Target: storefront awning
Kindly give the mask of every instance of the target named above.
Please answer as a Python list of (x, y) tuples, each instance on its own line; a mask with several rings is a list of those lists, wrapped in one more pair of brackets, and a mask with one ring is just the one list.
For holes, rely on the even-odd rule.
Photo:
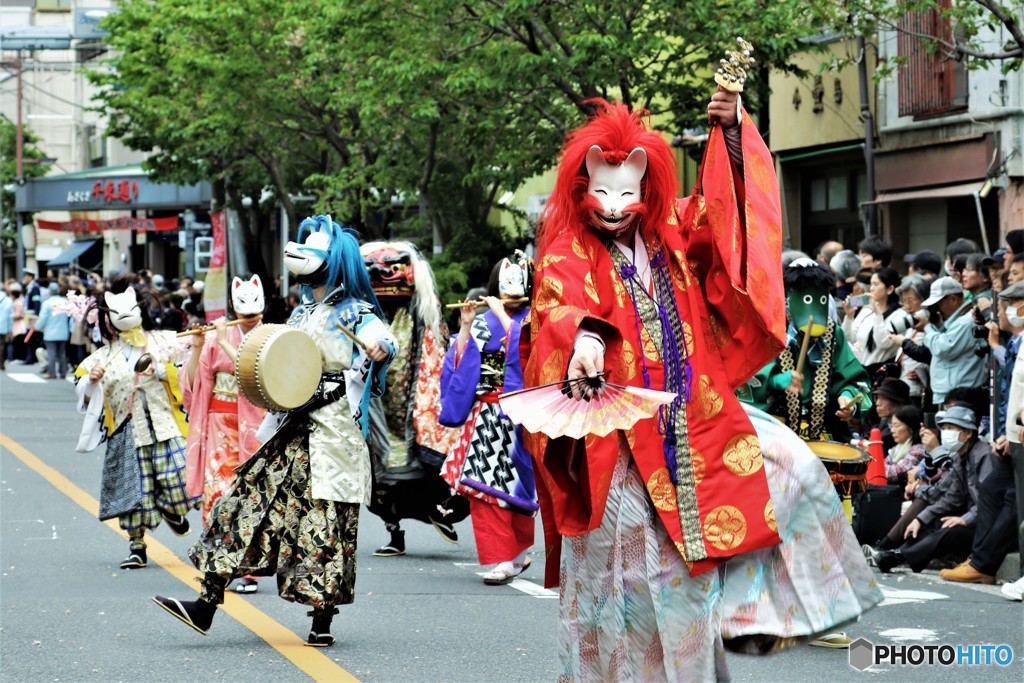
[(62, 266), (69, 265), (83, 256), (91, 247), (99, 242), (99, 240), (81, 240), (73, 243), (66, 249), (56, 257), (48, 262), (46, 266)]
[(955, 185), (897, 192), (880, 192), (874, 201), (865, 201), (860, 205), (867, 205), (889, 203), (905, 201), (935, 199), (963, 196), (972, 196), (979, 192), (983, 185), (983, 181)]

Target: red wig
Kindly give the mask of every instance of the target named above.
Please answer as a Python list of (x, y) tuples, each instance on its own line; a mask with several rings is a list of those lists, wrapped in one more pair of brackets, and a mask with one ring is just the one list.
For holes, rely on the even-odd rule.
[(578, 234), (586, 229), (589, 212), (585, 210), (589, 177), (586, 167), (586, 155), (591, 146), (596, 145), (601, 148), (608, 163), (620, 165), (634, 148), (641, 147), (647, 152), (648, 166), (641, 184), (642, 215), (647, 226), (659, 237), (666, 228), (679, 192), (675, 157), (670, 147), (660, 135), (648, 129), (642, 117), (647, 113), (643, 110), (633, 111), (620, 102), (611, 104), (603, 100), (594, 100), (598, 111), (587, 123), (570, 133), (563, 149), (554, 190), (546, 204), (539, 233), (539, 251), (543, 252), (553, 238), (567, 231), (572, 231)]

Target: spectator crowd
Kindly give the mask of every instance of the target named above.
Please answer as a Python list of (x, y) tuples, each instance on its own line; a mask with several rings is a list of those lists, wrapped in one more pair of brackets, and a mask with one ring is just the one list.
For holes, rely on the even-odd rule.
[[(1020, 531), (1024, 507), (1016, 496), (1024, 474), (1024, 421), (1024, 363), (1018, 360), (1024, 328), (1024, 229), (1007, 233), (1004, 244), (992, 254), (983, 254), (975, 242), (962, 238), (949, 242), (942, 255), (928, 250), (904, 255), (901, 269), (894, 268), (892, 244), (880, 236), (868, 236), (850, 250), (835, 241), (822, 244), (812, 258), (829, 268), (836, 281), (829, 311), (870, 380), (873, 407), (849, 420), (859, 446), (876, 427), (882, 435), (888, 489), (903, 500), (887, 534), (879, 538), (863, 538), (865, 556), (884, 573), (904, 564), (914, 571), (937, 565), (944, 580), (994, 584), (1001, 562), (1024, 544)], [(1024, 590), (1024, 579), (1003, 587), (1008, 596), (1018, 599)], [(808, 254), (784, 252), (784, 266)], [(868, 505), (861, 505), (858, 515), (882, 514)]]
[[(111, 273), (105, 278), (95, 273), (81, 275), (50, 269), (41, 278), (34, 269), (25, 268), (20, 282), (10, 278), (0, 287), (0, 370), (5, 370), (8, 363), (39, 366), (41, 376), (47, 379), (68, 379), (76, 366), (103, 343), (96, 320), (75, 320), (69, 310), (75, 306), (69, 299), (79, 296), (102, 301), (102, 294), (120, 273)], [(205, 282), (188, 277), (165, 280), (163, 275), (146, 269), (128, 275), (132, 281), (156, 329), (181, 332), (206, 321), (203, 299)], [(286, 300), (268, 291), (266, 321), (284, 322), (298, 301), (298, 292), (295, 288)]]

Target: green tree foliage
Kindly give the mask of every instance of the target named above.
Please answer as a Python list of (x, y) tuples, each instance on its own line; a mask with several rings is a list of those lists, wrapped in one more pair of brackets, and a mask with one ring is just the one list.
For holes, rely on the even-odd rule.
[[(185, 182), (209, 178), (223, 185), (230, 203), (270, 187), (294, 217), (288, 194), (315, 194), (318, 210), (328, 212), (372, 238), (391, 236), (413, 239), (429, 254), (432, 241), (446, 247), (433, 261), (443, 291), (452, 298), (485, 281), (493, 262), (528, 240), (531, 227), (521, 220), (512, 232), (497, 229), (498, 197), (553, 165), (565, 135), (592, 113), (594, 98), (617, 99), (648, 109), (668, 132), (705, 121), (713, 65), (738, 34), (751, 41), (765, 72), (746, 99), (754, 112), (766, 98), (767, 68), (785, 68), (801, 37), (818, 31), (803, 3), (792, 0), (693, 0), (686, 2), (598, 2), (554, 0), (418, 0), (409, 3), (344, 0), (189, 0), (127, 0), (105, 21), (115, 53), (108, 70), (92, 76), (103, 87), (98, 106), (110, 116), (109, 132), (136, 149), (153, 150), (148, 166), (162, 178)], [(256, 212), (251, 221), (255, 238), (262, 217)]]
[[(0, 186), (2, 210), (0, 217), (0, 237), (6, 242), (17, 238), (15, 207), (15, 187), (17, 183), (17, 162), (16, 158), (17, 136), (17, 127), (15, 123), (0, 117)], [(48, 169), (37, 161), (47, 156), (37, 148), (38, 138), (30, 129), (23, 125), (22, 130), (23, 148), (22, 153), (23, 159), (22, 178), (27, 179), (45, 175)]]

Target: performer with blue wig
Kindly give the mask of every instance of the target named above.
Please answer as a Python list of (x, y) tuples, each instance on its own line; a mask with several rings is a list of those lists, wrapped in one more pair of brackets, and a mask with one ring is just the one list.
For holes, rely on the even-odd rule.
[[(353, 603), (359, 506), (370, 502), (371, 468), (366, 442), (370, 398), (384, 394), (386, 368), (398, 350), (375, 296), (353, 232), (338, 225), (327, 215), (308, 217), (300, 226), (298, 240), (285, 246), (285, 262), (302, 289), (302, 301), (287, 323), (311, 335), (320, 351), (323, 369), (320, 387), (308, 405), (286, 413), (269, 413), (260, 431), (268, 437), (263, 447), (236, 471), (236, 486), (222, 497), (210, 512), (209, 527), (188, 554), (203, 575), (199, 600), (186, 601), (156, 596), (153, 601), (200, 633), (206, 634), (228, 583), (239, 576), (276, 576), (280, 597), (312, 607), (313, 624), (306, 645), (324, 647), (334, 643), (329, 627), (338, 605)], [(361, 349), (338, 327), (344, 325), (366, 345)]]

